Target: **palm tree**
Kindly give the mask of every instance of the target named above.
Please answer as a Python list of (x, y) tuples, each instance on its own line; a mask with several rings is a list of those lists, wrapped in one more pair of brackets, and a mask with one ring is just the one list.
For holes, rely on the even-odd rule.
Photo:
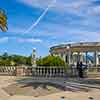
[(5, 14), (4, 10), (0, 9), (0, 29), (5, 32), (5, 30), (6, 32), (8, 28), (7, 27), (7, 16)]

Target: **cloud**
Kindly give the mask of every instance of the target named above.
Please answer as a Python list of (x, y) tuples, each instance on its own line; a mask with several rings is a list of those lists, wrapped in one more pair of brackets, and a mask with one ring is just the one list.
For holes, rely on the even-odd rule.
[(8, 42), (8, 37), (1, 37), (0, 39), (0, 43), (4, 43)]
[[(63, 12), (67, 13), (65, 12), (72, 12), (78, 14), (82, 13), (81, 12), (81, 10), (86, 9), (89, 7), (90, 4), (91, 6), (92, 0), (74, 0), (76, 1), (72, 0), (57, 0), (56, 3), (55, 2), (52, 8), (51, 7), (52, 11), (57, 11), (61, 13)], [(50, 0), (16, 0), (19, 2), (31, 7), (36, 7), (46, 9), (47, 7), (53, 0), (52, 1)]]
[[(96, 15), (96, 18), (92, 18), (91, 13), (98, 13), (100, 11), (100, 7), (95, 6), (93, 2), (95, 0), (74, 0), (76, 1), (72, 0), (56, 0), (56, 2), (55, 2), (53, 7), (49, 9), (49, 10), (46, 16), (45, 15), (45, 14), (47, 11), (47, 10), (45, 11), (44, 9), (44, 14), (40, 16), (38, 16), (36, 21), (31, 25), (32, 22), (31, 21), (29, 26), (30, 26), (32, 27), (27, 27), (24, 32), (27, 33), (29, 33), (31, 31), (33, 34), (32, 30), (38, 28), (35, 26), (40, 25), (37, 23), (45, 22), (42, 25), (44, 24), (48, 26), (47, 23), (50, 23), (51, 24), (50, 29), (52, 30), (54, 26), (55, 29), (57, 25), (52, 25), (55, 24), (59, 24), (60, 27), (62, 24), (62, 27), (67, 26), (65, 27), (70, 27), (74, 28), (73, 26), (75, 26), (75, 28), (79, 27), (79, 28), (82, 27), (86, 29), (87, 29), (87, 27), (92, 29), (97, 28), (97, 27), (96, 23), (95, 25), (93, 24), (99, 21), (96, 21), (97, 17)], [(51, 2), (51, 0), (16, 0), (19, 2), (24, 4), (28, 6), (40, 8), (46, 9)], [(44, 18), (41, 22), (39, 21), (43, 18), (41, 17), (44, 17)], [(58, 27), (58, 34), (60, 29)], [(53, 16), (48, 16), (48, 15), (52, 15)], [(45, 18), (46, 17), (47, 20), (45, 20)], [(54, 29), (53, 32), (54, 33), (55, 33)], [(21, 33), (23, 33), (22, 30)], [(34, 13), (34, 8), (33, 11)], [(51, 33), (50, 31), (49, 33)], [(34, 20), (34, 17), (33, 18)], [(60, 20), (61, 19), (63, 20)], [(62, 32), (63, 34), (63, 31)]]
[(24, 34), (24, 32), (25, 28), (21, 28), (19, 26), (15, 27), (9, 27), (8, 31), (7, 32), (11, 33), (9, 32), (14, 33)]
[[(94, 15), (100, 14), (100, 6), (91, 7), (91, 10), (88, 11), (89, 14), (94, 16)], [(91, 11), (92, 10), (92, 11)]]
[(17, 38), (17, 42), (22, 43), (42, 43), (42, 40), (41, 39), (29, 38)]
[(43, 8), (48, 6), (47, 5), (50, 3), (51, 0), (15, 0), (17, 1), (31, 7), (35, 7), (33, 6), (38, 7), (42, 8), (41, 7)]
[[(97, 18), (96, 13), (99, 13), (100, 9), (100, 7), (93, 4), (93, 2), (94, 0), (61, 0), (57, 0), (55, 4), (56, 5), (52, 7), (47, 14), (39, 24), (37, 23), (41, 20), (38, 20), (35, 25), (33, 22), (33, 24), (29, 29), (27, 33), (30, 33), (25, 35), (27, 35), (27, 36), (31, 34), (31, 36), (38, 35), (40, 34), (41, 36), (44, 35), (46, 36), (50, 34), (52, 36), (56, 37), (57, 40), (60, 41), (59, 38), (66, 37), (70, 36), (69, 35), (69, 34), (73, 34), (72, 38), (77, 36), (77, 39), (79, 40), (78, 38), (83, 39), (82, 36), (87, 39), (86, 37), (88, 37), (88, 39), (91, 39), (93, 37), (89, 35), (92, 34), (94, 36), (96, 35), (93, 32), (93, 31), (97, 33), (98, 32), (99, 34), (100, 28), (99, 26), (100, 20), (97, 20), (98, 16)], [(51, 0), (17, 0), (17, 1), (22, 3), (30, 7), (34, 7), (46, 9), (51, 2)], [(21, 29), (17, 29), (16, 27), (15, 32), (17, 31), (19, 33), (23, 33), (22, 28)], [(32, 22), (30, 21), (27, 28), (31, 25)], [(27, 42), (29, 42), (29, 40), (28, 40), (27, 39), (22, 41), (25, 42), (27, 40)], [(80, 34), (78, 36), (77, 33), (79, 30), (80, 32)], [(94, 13), (94, 16), (91, 16), (91, 13)], [(32, 19), (34, 19), (34, 16), (32, 16)], [(38, 27), (35, 27), (37, 24), (38, 24)], [(100, 36), (98, 33), (97, 37)], [(34, 41), (32, 40), (31, 40), (32, 43)], [(34, 10), (33, 8), (33, 12), (34, 14)], [(33, 31), (34, 26), (35, 28)], [(48, 40), (51, 41), (51, 39)], [(37, 18), (38, 19), (39, 15)], [(24, 28), (23, 30), (25, 30)], [(36, 32), (37, 31), (39, 32)], [(74, 34), (73, 33), (74, 31)]]
[(38, 43), (42, 43), (44, 41), (42, 39), (36, 38), (29, 38), (21, 37), (12, 36), (8, 37), (1, 37), (0, 39), (0, 43), (4, 43), (8, 42), (9, 39), (9, 42), (22, 43), (32, 43), (33, 44)]
[(25, 32), (25, 33), (29, 33), (30, 31), (36, 27), (41, 20), (42, 18), (43, 20), (43, 18), (51, 7), (55, 4), (56, 0), (53, 0), (44, 11), (38, 18), (38, 19), (33, 23), (32, 24)]
[(74, 35), (75, 33), (75, 37), (73, 37), (73, 41), (74, 40), (77, 42), (92, 42), (90, 41), (95, 42), (100, 42), (100, 37), (99, 39), (100, 35), (100, 32), (86, 31), (80, 31), (82, 30), (75, 32), (71, 33)]

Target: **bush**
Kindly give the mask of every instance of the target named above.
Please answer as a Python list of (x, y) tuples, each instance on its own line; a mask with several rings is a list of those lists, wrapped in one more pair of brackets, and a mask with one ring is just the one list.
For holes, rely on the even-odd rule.
[(14, 55), (7, 55), (9, 54), (5, 52), (3, 55), (0, 55), (0, 66), (13, 66), (26, 65), (31, 66), (32, 65), (31, 62), (31, 56), (27, 57), (26, 56)]
[(39, 66), (55, 66), (59, 67), (63, 66), (63, 68), (66, 64), (65, 63), (60, 57), (56, 56), (46, 56), (46, 57), (39, 59), (36, 61), (38, 67)]

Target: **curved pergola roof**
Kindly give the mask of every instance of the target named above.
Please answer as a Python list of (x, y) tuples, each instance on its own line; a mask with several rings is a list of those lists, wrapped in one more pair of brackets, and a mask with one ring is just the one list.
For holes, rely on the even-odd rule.
[(61, 51), (63, 48), (63, 51), (67, 51), (65, 50), (70, 49), (72, 51), (90, 51), (99, 50), (100, 52), (100, 42), (82, 42), (78, 43), (66, 44), (62, 44), (54, 46), (53, 45), (50, 49), (50, 52), (55, 51), (59, 49)]

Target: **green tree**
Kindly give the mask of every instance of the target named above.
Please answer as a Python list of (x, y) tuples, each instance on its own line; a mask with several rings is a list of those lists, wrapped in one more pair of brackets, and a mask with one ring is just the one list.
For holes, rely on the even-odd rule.
[(2, 59), (5, 59), (3, 60), (8, 59), (8, 53), (6, 52), (4, 52), (3, 56), (2, 54)]
[(7, 27), (7, 17), (4, 10), (0, 9), (0, 26), (1, 30), (5, 32), (5, 30), (6, 32), (8, 28)]
[(26, 58), (26, 65), (32, 66), (30, 65), (32, 65), (31, 62), (31, 56), (30, 56)]
[(6, 51), (4, 54), (0, 56), (0, 66), (13, 66), (26, 65), (31, 66), (31, 56), (27, 57), (26, 56), (14, 55), (8, 55), (8, 53)]
[(0, 60), (0, 66), (10, 66), (11, 64), (9, 59), (4, 59), (6, 60)]
[(38, 59), (36, 62), (37, 64), (37, 66), (55, 66), (59, 67), (64, 66), (66, 65), (64, 61), (59, 57), (57, 56), (58, 57), (52, 56), (46, 56), (46, 57)]

